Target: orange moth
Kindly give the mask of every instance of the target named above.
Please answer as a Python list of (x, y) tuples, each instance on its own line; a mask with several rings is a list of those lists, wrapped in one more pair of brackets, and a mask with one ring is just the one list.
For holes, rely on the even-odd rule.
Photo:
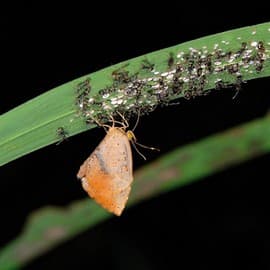
[(77, 177), (81, 179), (83, 188), (89, 195), (89, 196), (106, 209), (116, 215), (120, 216), (127, 202), (133, 180), (132, 159), (132, 155), (129, 138), (124, 128), (118, 127), (110, 127), (105, 137), (89, 157), (82, 165), (77, 175)]
[[(135, 144), (153, 150), (159, 150), (152, 147), (148, 147), (138, 143), (134, 134), (131, 130), (126, 131), (129, 125), (124, 116), (118, 113), (122, 118), (124, 122), (120, 122), (112, 120), (113, 124), (112, 127), (105, 125), (101, 125), (108, 128), (107, 134), (89, 157), (85, 161), (81, 166), (77, 175), (78, 178), (81, 179), (83, 188), (88, 194), (92, 198), (99, 204), (107, 210), (118, 216), (120, 216), (126, 205), (129, 195), (131, 189), (131, 185), (133, 181), (133, 166), (132, 153), (130, 143), (131, 142), (137, 152), (145, 159), (147, 159), (138, 150)], [(114, 123), (120, 123), (122, 127), (115, 127)], [(134, 130), (138, 124), (139, 116), (133, 130)]]

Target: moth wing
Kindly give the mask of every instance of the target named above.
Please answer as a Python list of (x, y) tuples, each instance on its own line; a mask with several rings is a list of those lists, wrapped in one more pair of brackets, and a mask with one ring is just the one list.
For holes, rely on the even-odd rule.
[(77, 176), (82, 179), (83, 188), (88, 192), (88, 194), (106, 209), (111, 212), (120, 216), (126, 204), (131, 188), (131, 183), (133, 182), (132, 163), (132, 154), (129, 140), (124, 132), (118, 128), (111, 128), (103, 140), (80, 168)]

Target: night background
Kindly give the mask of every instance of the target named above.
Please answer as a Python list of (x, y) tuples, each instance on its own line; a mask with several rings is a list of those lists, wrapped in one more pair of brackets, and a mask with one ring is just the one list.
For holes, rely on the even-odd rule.
[[(90, 230), (61, 245), (30, 263), (25, 269), (85, 268), (100, 269), (269, 269), (270, 234), (269, 229), (269, 169), (270, 155), (268, 154), (213, 175), (196, 183), (151, 199), (126, 210), (120, 218), (114, 217)], [(1, 82), (0, 115), (5, 112), (61, 84), (121, 61), (197, 38), (224, 31), (269, 21), (269, 11), (258, 4), (238, 8), (231, 4), (195, 4), (191, 2), (175, 4), (165, 2), (149, 9), (136, 2), (129, 2), (122, 5), (102, 3), (93, 6), (80, 3), (57, 5), (38, 2), (18, 5), (11, 4), (0, 9)], [(47, 205), (64, 206), (75, 200), (87, 197), (76, 177), (80, 165), (106, 134), (101, 127), (70, 138), (59, 145), (51, 145), (15, 160), (0, 168), (0, 200), (1, 221), (0, 246), (2, 247), (19, 234), (29, 213)], [(141, 143), (160, 148), (160, 153), (145, 150), (146, 162), (133, 151), (134, 170), (176, 148), (237, 125), (265, 115), (269, 110), (270, 105), (269, 78), (249, 81), (234, 99), (235, 90), (213, 91), (210, 95), (188, 100), (181, 99), (179, 105), (159, 108), (152, 113), (141, 118), (135, 135)]]

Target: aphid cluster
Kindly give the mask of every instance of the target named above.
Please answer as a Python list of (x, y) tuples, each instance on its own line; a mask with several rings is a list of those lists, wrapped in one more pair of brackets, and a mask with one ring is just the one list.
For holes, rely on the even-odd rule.
[(269, 53), (263, 41), (242, 42), (237, 50), (232, 51), (225, 48), (229, 45), (229, 41), (221, 41), (221, 44), (215, 44), (213, 48), (209, 49), (205, 46), (200, 49), (189, 48), (189, 52), (169, 53), (166, 63), (167, 67), (165, 71), (158, 71), (153, 63), (146, 59), (141, 62), (141, 67), (136, 73), (130, 74), (127, 64), (111, 73), (112, 84), (101, 90), (97, 94), (91, 95), (90, 78), (77, 85), (76, 92), (76, 103), (78, 106), (80, 114), (85, 118), (88, 123), (93, 123), (97, 121), (100, 123), (106, 123), (112, 116), (117, 118), (117, 112), (123, 113), (127, 119), (133, 114), (138, 114), (138, 110), (141, 115), (153, 111), (157, 105), (168, 105), (172, 99), (183, 97), (188, 99), (207, 94), (206, 89), (213, 87), (208, 83), (215, 81), (215, 89), (221, 89), (234, 87), (237, 93), (241, 88), (244, 76), (248, 73), (263, 71), (264, 61), (270, 58)]
[[(135, 128), (141, 115), (154, 110), (157, 105), (169, 105), (172, 99), (182, 97), (188, 99), (207, 94), (207, 89), (213, 86), (213, 81), (217, 90), (234, 86), (237, 94), (241, 88), (246, 73), (259, 72), (263, 69), (264, 64), (270, 57), (269, 52), (262, 41), (249, 43), (243, 42), (238, 50), (232, 51), (224, 49), (224, 45), (229, 45), (229, 41), (222, 41), (220, 47), (218, 43), (209, 51), (205, 46), (201, 49), (190, 48), (188, 52), (169, 53), (166, 63), (166, 70), (158, 71), (154, 64), (146, 59), (141, 62), (141, 69), (131, 75), (127, 64), (111, 72), (111, 85), (99, 90), (97, 94), (91, 93), (90, 79), (86, 79), (78, 84), (76, 88), (76, 103), (80, 113), (85, 119), (87, 123), (96, 123), (108, 129), (105, 137), (94, 151), (84, 162), (78, 172), (77, 177), (81, 179), (83, 188), (96, 202), (109, 211), (119, 216), (124, 209), (127, 202), (133, 181), (131, 143), (139, 154), (145, 159), (144, 155), (139, 152), (135, 145), (154, 150), (159, 150), (154, 148), (145, 146), (138, 143), (134, 134), (131, 130), (125, 130), (129, 127), (127, 118), (133, 114), (138, 115)], [(67, 131), (61, 126), (57, 131), (57, 135), (62, 142), (68, 135)], [(111, 126), (104, 123), (111, 120)], [(114, 125), (120, 123), (120, 128)], [(115, 119), (120, 115), (120, 120)]]
[(215, 86), (217, 90), (228, 88), (235, 88), (237, 94), (241, 89), (242, 84), (244, 83), (243, 76), (248, 73), (259, 72), (263, 69), (264, 61), (270, 56), (266, 54), (266, 52), (263, 41), (256, 42), (254, 41), (248, 45), (246, 42), (242, 42), (240, 49), (234, 53), (233, 52), (229, 52), (226, 54), (221, 55), (220, 60), (223, 61), (215, 64), (223, 63), (225, 58), (225, 61), (230, 63), (226, 65), (216, 65), (220, 67), (216, 69), (216, 73), (222, 72), (226, 72), (229, 74), (231, 81), (226, 81), (218, 77), (215, 82)]

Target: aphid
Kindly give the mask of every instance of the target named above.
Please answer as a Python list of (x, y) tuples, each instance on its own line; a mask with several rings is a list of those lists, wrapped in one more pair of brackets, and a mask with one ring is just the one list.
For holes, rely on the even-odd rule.
[(113, 80), (118, 82), (121, 83), (125, 83), (129, 82), (129, 77), (128, 73), (130, 72), (127, 71), (114, 71), (112, 74)]
[(216, 51), (215, 49), (214, 55), (216, 60), (218, 60), (222, 58), (224, 56), (222, 50), (221, 49), (217, 49)]
[(264, 53), (265, 51), (265, 49), (263, 41), (259, 41), (257, 45), (257, 47), (258, 51)]
[(59, 141), (55, 144), (58, 145), (63, 142), (63, 141), (67, 139), (68, 135), (68, 132), (63, 128), (65, 127), (58, 127), (56, 131), (57, 136), (59, 139)]
[(232, 51), (228, 51), (227, 53), (226, 51), (226, 60), (230, 60), (233, 54), (233, 52)]
[(189, 59), (191, 60), (188, 62), (187, 70), (190, 74), (192, 72), (195, 66), (195, 63), (193, 59)]
[(124, 93), (128, 96), (139, 96), (141, 93), (141, 91), (144, 86), (144, 82), (137, 80), (137, 81), (135, 80), (132, 84), (132, 86), (125, 88)]
[(179, 76), (184, 70), (183, 66), (179, 64), (178, 65), (177, 63), (176, 68), (175, 76)]
[(171, 68), (174, 64), (174, 60), (173, 53), (170, 53), (169, 55), (168, 62), (167, 63), (169, 68)]
[(90, 79), (88, 78), (84, 81), (79, 83), (76, 88), (77, 96), (78, 101), (79, 99), (83, 99), (84, 97), (88, 96), (91, 90)]
[(76, 96), (76, 104), (80, 109), (81, 112), (84, 112), (86, 109), (88, 104), (89, 94), (91, 90), (90, 79), (88, 78), (84, 81), (79, 83), (76, 88), (77, 95)]
[(203, 72), (203, 69), (200, 67), (199, 66), (196, 70), (197, 72), (197, 76), (201, 76)]
[(235, 53), (236, 57), (238, 57), (242, 55), (247, 48), (247, 43), (246, 42), (242, 42), (241, 44), (241, 48)]
[(244, 83), (245, 83), (247, 82), (243, 80), (242, 75), (238, 75), (236, 79), (235, 85), (235, 89), (236, 91), (233, 97), (231, 98), (233, 99), (237, 98), (236, 97), (242, 89), (243, 82)]
[(168, 89), (163, 89), (156, 94), (158, 103), (166, 103), (166, 105), (169, 101), (168, 97), (169, 95)]
[(226, 88), (226, 85), (221, 79), (215, 82), (215, 89), (218, 90), (223, 90), (221, 89)]
[(260, 62), (259, 60), (256, 64), (256, 68), (255, 68), (257, 72), (259, 72), (263, 69), (263, 65), (264, 61), (262, 59)]
[(210, 92), (207, 91), (204, 91), (204, 89), (206, 82), (207, 82), (206, 77), (205, 75), (202, 75), (199, 79), (197, 90), (197, 92), (196, 90), (198, 96), (205, 95), (206, 95)]
[(150, 63), (150, 61), (146, 59), (144, 59), (143, 61), (142, 59), (142, 64), (141, 65), (142, 69), (146, 70), (151, 71), (154, 69), (154, 64)]
[(212, 64), (212, 58), (211, 54), (208, 54), (204, 60), (203, 59), (203, 63), (206, 65), (206, 69), (208, 72), (212, 72), (213, 69)]
[(129, 77), (129, 73), (128, 71), (124, 69), (128, 64), (124, 65), (124, 66), (117, 69), (112, 72), (112, 77), (115, 85), (119, 85), (124, 84), (130, 82), (131, 78)]
[(162, 78), (163, 77), (159, 78), (158, 83), (159, 81), (159, 86), (162, 87), (165, 85), (164, 79)]
[(104, 88), (100, 90), (99, 89), (99, 94), (102, 96), (108, 94), (108, 95), (116, 91), (117, 90), (113, 87), (107, 87), (105, 88)]
[(173, 80), (171, 87), (172, 92), (177, 95), (181, 93), (183, 89), (183, 84), (184, 84), (183, 80), (180, 79), (176, 77), (174, 77)]
[(185, 91), (183, 97), (188, 100), (192, 97), (192, 95), (190, 91)]
[(256, 64), (255, 62), (256, 67), (257, 68), (255, 68), (257, 72), (259, 72), (263, 69), (264, 61), (265, 60), (264, 57), (265, 50), (264, 43), (261, 41), (259, 41), (257, 47), (258, 51), (256, 57), (255, 55)]
[[(128, 124), (124, 117), (119, 112), (119, 115), (123, 118), (124, 123), (116, 121), (112, 118), (113, 126), (101, 125), (109, 128), (105, 137), (93, 152), (80, 167), (77, 177), (81, 179), (83, 188), (89, 195), (93, 199), (108, 211), (120, 216), (126, 205), (129, 195), (131, 189), (131, 185), (133, 181), (132, 155), (130, 143), (131, 142), (135, 148), (136, 151), (144, 158), (145, 158), (138, 150), (135, 144), (145, 147), (137, 142), (134, 133), (130, 130), (126, 131)], [(120, 123), (122, 127), (114, 127), (115, 123)], [(155, 148), (146, 147), (154, 150)], [(138, 119), (135, 126), (136, 127)]]
[(231, 64), (227, 66), (227, 69), (230, 74), (233, 74), (238, 72), (239, 71), (239, 67), (238, 63), (234, 63), (236, 64)]
[(77, 88), (80, 89), (89, 85), (90, 83), (90, 78), (86, 78), (84, 81), (80, 82), (77, 84)]

